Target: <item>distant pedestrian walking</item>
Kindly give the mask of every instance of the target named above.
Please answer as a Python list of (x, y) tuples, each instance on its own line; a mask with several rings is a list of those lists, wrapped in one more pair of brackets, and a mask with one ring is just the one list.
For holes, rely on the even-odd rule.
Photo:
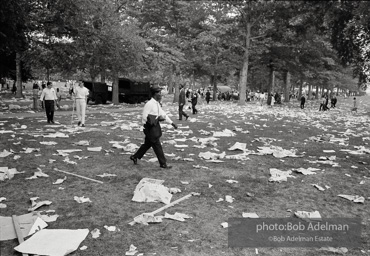
[(41, 101), (44, 102), (45, 109), (48, 123), (53, 123), (54, 125), (54, 118), (55, 105), (57, 98), (56, 93), (54, 88), (52, 88), (52, 84), (51, 82), (47, 82), (47, 86), (42, 92), (40, 98)]
[(207, 89), (206, 96), (206, 101), (208, 105), (209, 103), (209, 102), (211, 98), (211, 94), (209, 90), (210, 89)]
[(302, 94), (300, 101), (300, 108), (303, 109), (304, 109), (306, 99), (304, 95)]
[(198, 94), (196, 90), (195, 89), (191, 96), (192, 112), (193, 114), (197, 114), (198, 111), (197, 111), (196, 107), (198, 99)]
[(353, 106), (351, 110), (352, 113), (357, 113), (357, 104), (356, 97), (354, 97), (353, 100)]
[(76, 111), (78, 118), (78, 126), (85, 127), (85, 121), (86, 109), (89, 92), (89, 91), (85, 86), (84, 88), (84, 83), (81, 79), (79, 82), (79, 86), (75, 88), (74, 87), (74, 91), (76, 106)]
[(337, 100), (336, 96), (332, 96), (334, 97), (331, 99), (331, 108), (335, 108), (336, 106)]

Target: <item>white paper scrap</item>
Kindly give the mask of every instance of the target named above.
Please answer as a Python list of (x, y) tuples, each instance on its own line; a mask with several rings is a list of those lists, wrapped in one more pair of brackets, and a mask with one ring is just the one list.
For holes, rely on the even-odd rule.
[(86, 229), (71, 230), (65, 229), (43, 229), (18, 246), (14, 248), (16, 251), (27, 254), (45, 255), (62, 256), (66, 255), (78, 249), (81, 242), (85, 239), (90, 230)]

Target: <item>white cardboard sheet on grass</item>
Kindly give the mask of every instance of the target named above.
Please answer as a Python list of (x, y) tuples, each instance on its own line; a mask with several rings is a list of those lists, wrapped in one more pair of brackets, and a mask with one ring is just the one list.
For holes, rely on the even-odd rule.
[(41, 255), (63, 256), (69, 254), (78, 249), (81, 242), (85, 239), (90, 230), (86, 229), (71, 230), (65, 229), (45, 229), (38, 232), (30, 238), (16, 247), (14, 249), (21, 253)]
[[(31, 235), (37, 231), (43, 229), (48, 226), (46, 222), (41, 219), (37, 214), (31, 213), (30, 213), (18, 216), (18, 220), (23, 237), (27, 237), (27, 236)], [(14, 228), (12, 217), (6, 217), (0, 216), (0, 241), (10, 240), (13, 239), (17, 238), (17, 236), (16, 232)]]

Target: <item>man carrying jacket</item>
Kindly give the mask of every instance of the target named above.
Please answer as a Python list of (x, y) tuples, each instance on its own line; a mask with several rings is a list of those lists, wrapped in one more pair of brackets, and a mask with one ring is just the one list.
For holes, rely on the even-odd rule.
[(144, 142), (134, 155), (130, 155), (130, 160), (132, 160), (134, 164), (137, 164), (137, 159), (141, 159), (150, 148), (152, 147), (158, 159), (161, 168), (169, 169), (173, 167), (168, 165), (167, 165), (160, 140), (162, 133), (160, 125), (160, 121), (166, 121), (172, 125), (176, 129), (178, 128), (176, 124), (168, 117), (161, 107), (160, 102), (162, 98), (161, 92), (161, 88), (157, 86), (151, 87), (152, 98), (145, 104), (142, 115), (142, 123), (144, 126), (145, 141)]

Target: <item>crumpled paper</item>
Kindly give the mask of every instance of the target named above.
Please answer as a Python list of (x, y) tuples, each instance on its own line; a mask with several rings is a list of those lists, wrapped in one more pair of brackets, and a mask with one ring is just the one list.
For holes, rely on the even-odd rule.
[(22, 172), (18, 172), (15, 167), (10, 169), (7, 167), (0, 167), (0, 181), (4, 181), (5, 179), (9, 179), (9, 180), (13, 178), (15, 174), (24, 173), (24, 171)]
[(279, 183), (283, 181), (287, 181), (288, 176), (289, 177), (296, 178), (290, 174), (293, 172), (291, 170), (287, 171), (282, 171), (275, 168), (270, 168), (270, 172), (271, 176), (269, 179), (269, 182), (279, 182)]
[(176, 213), (172, 215), (167, 213), (167, 211), (164, 216), (164, 218), (175, 220), (183, 222), (186, 220), (184, 219), (193, 218), (185, 214), (176, 212)]
[(163, 185), (161, 184), (165, 181), (164, 180), (160, 180), (147, 178), (143, 178), (138, 184), (135, 189), (134, 194), (132, 201), (139, 202), (162, 202), (165, 204), (169, 204), (171, 200), (172, 196), (172, 195), (173, 194), (169, 193), (169, 189)]

